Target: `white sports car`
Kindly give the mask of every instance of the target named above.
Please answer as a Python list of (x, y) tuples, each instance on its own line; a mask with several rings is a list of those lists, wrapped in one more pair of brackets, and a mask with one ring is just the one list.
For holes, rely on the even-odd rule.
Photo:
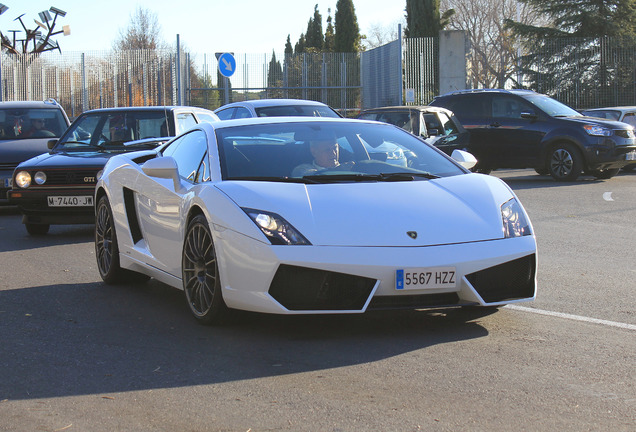
[[(468, 306), (497, 306), (536, 298), (536, 241), (528, 216), (512, 190), (500, 179), (467, 171), (477, 161), (467, 152), (455, 151), (453, 159), (394, 125), (358, 120), (311, 118), (234, 119), (211, 124), (203, 123), (154, 150), (123, 154), (110, 159), (96, 188), (96, 254), (99, 271), (105, 283), (152, 277), (185, 292), (186, 301), (197, 320), (207, 324), (222, 322), (231, 308), (281, 314), (362, 313), (374, 309)], [(376, 150), (397, 147), (408, 161), (405, 167), (390, 162), (394, 154)]]

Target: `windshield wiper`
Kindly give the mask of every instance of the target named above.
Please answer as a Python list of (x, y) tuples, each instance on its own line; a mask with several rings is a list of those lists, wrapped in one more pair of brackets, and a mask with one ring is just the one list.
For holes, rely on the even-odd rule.
[(224, 180), (232, 180), (255, 181), (262, 181), (281, 182), (292, 183), (313, 184), (320, 183), (320, 182), (310, 178), (305, 177), (301, 178), (293, 177), (279, 177), (257, 176), (252, 177), (246, 176), (242, 176), (238, 177), (229, 177)]
[[(99, 145), (92, 144), (79, 141), (66, 141), (55, 146), (55, 150), (60, 151), (83, 151), (88, 148), (93, 149), (97, 149), (103, 152), (103, 147)], [(66, 144), (79, 144), (82, 146), (76, 146), (66, 147)]]
[(430, 179), (437, 179), (441, 177), (427, 172), (420, 173), (412, 172), (414, 173), (404, 172), (400, 172), (398, 173), (382, 173), (379, 175), (381, 180), (386, 181), (395, 181), (414, 180), (416, 177)]

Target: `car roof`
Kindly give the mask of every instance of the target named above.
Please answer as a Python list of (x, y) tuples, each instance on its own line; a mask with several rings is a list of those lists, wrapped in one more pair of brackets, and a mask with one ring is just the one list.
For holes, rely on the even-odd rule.
[(387, 111), (392, 110), (396, 111), (401, 110), (414, 110), (428, 112), (452, 112), (446, 108), (426, 105), (417, 105), (415, 106), (391, 106), (371, 108), (361, 111), (361, 114), (369, 112)]
[[(235, 119), (212, 123), (206, 123), (217, 129), (228, 128), (238, 126), (262, 124), (287, 123), (327, 123), (331, 122), (344, 123), (353, 123), (358, 124), (361, 122), (372, 124), (381, 124), (386, 125), (385, 123), (363, 120), (332, 117), (311, 117), (303, 116), (297, 117), (287, 116), (282, 116), (278, 117), (258, 117)], [(198, 127), (203, 127), (204, 123), (198, 125)]]
[(617, 106), (615, 107), (594, 108), (580, 110), (583, 111), (587, 111), (585, 112), (594, 111), (605, 111), (609, 110), (625, 112), (628, 111), (636, 111), (636, 106)]
[(63, 109), (56, 101), (50, 100), (52, 101), (8, 101), (0, 102), (0, 109), (28, 108), (56, 108)]
[(518, 89), (465, 89), (461, 90), (452, 91), (438, 96), (436, 97), (441, 97), (459, 95), (476, 94), (489, 93), (512, 94), (521, 95), (519, 96), (528, 95), (543, 95), (540, 93), (538, 93), (532, 90)]
[(329, 106), (321, 102), (309, 100), (297, 99), (260, 99), (258, 100), (251, 100), (239, 102), (235, 102), (224, 105), (216, 110), (224, 109), (235, 106), (244, 106), (260, 107), (281, 106), (296, 105), (317, 106)]
[(213, 112), (204, 108), (189, 106), (136, 106), (134, 107), (125, 107), (103, 108), (99, 108), (85, 111), (81, 114), (91, 113), (110, 112), (120, 112), (125, 111), (129, 112), (134, 111), (168, 111), (181, 110), (202, 111)]

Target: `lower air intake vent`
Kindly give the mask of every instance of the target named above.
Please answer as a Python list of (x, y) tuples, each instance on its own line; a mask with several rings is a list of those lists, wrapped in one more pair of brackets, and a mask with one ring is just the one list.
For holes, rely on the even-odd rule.
[(496, 302), (533, 297), (534, 296), (535, 282), (536, 256), (534, 254), (492, 267), (465, 276), (485, 302), (491, 303)]
[(362, 310), (374, 287), (376, 280), (352, 275), (294, 266), (286, 265), (281, 265), (276, 273), (269, 290), (269, 294), (288, 310)]

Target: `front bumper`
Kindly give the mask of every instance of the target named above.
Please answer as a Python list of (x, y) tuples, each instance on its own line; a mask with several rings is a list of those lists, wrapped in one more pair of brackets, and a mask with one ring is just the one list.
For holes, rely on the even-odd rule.
[[(215, 233), (215, 243), (221, 276), (224, 300), (229, 307), (261, 312), (285, 314), (328, 313), (360, 313), (373, 309), (426, 308), (470, 305), (491, 306), (533, 300), (536, 295), (536, 243), (533, 236), (462, 244), (422, 247), (368, 247), (270, 246), (228, 230)], [(456, 267), (457, 283), (455, 288), (408, 290), (396, 289), (396, 269), (417, 267), (440, 267), (451, 266)]]
[(597, 142), (591, 145), (585, 147), (587, 170), (602, 170), (620, 168), (631, 163), (632, 161), (627, 160), (627, 154), (636, 150), (636, 138), (625, 138), (614, 135), (615, 136), (604, 138), (599, 138)]
[[(93, 198), (95, 191), (94, 187), (89, 188), (66, 188), (28, 189), (22, 190), (14, 189), (8, 192), (9, 204), (18, 206), (23, 215), (23, 223), (44, 224), (89, 224), (94, 223), (95, 218)], [(64, 206), (54, 206), (49, 204), (49, 198), (54, 197), (67, 197), (67, 202), (72, 202), (73, 198), (82, 197), (91, 197), (90, 205), (86, 205), (78, 206), (74, 205)]]

